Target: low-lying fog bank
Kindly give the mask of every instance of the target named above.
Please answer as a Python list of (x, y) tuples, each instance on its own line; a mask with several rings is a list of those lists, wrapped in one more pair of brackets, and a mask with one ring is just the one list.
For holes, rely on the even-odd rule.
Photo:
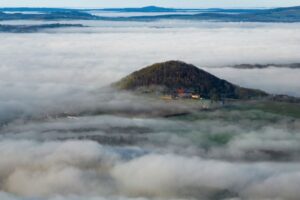
[(95, 142), (87, 141), (42, 142), (23, 140), (19, 141), (3, 140), (0, 144), (1, 163), (0, 167), (1, 187), (2, 191), (0, 195), (7, 199), (94, 199), (125, 199), (129, 198), (156, 199), (227, 199), (231, 198), (252, 199), (260, 199), (267, 198), (296, 199), (300, 195), (298, 190), (300, 169), (298, 162), (232, 162), (224, 160), (206, 159), (194, 156), (184, 156), (172, 153), (145, 152), (138, 147), (133, 148), (125, 147), (115, 147), (103, 146)]
[[(126, 92), (115, 91), (104, 87), (133, 71), (154, 63), (169, 60), (182, 60), (204, 68), (215, 75), (246, 87), (262, 89), (274, 93), (281, 93), (300, 96), (300, 69), (239, 69), (223, 68), (224, 66), (245, 63), (288, 63), (299, 62), (299, 53), (300, 28), (299, 24), (275, 24), (205, 23), (198, 25), (189, 25), (179, 28), (184, 23), (170, 24), (166, 21), (154, 23), (112, 23), (85, 29), (68, 29), (32, 34), (0, 34), (0, 91), (0, 200), (110, 200), (214, 199), (278, 199), (297, 200), (300, 195), (298, 187), (300, 183), (300, 122), (296, 104), (290, 107), (265, 104), (260, 105), (243, 103), (214, 110), (206, 111), (200, 110), (197, 103), (168, 102), (158, 99), (138, 97)], [(190, 114), (173, 116), (172, 113), (186, 113)]]
[[(300, 169), (299, 165), (300, 153), (300, 120), (296, 118), (264, 112), (256, 109), (238, 109), (229, 107), (210, 111), (195, 111), (191, 114), (166, 118), (152, 116), (122, 115), (117, 115), (113, 112), (104, 114), (48, 117), (29, 121), (22, 119), (8, 123), (0, 129), (0, 197), (6, 200), (33, 199), (63, 200), (100, 199), (249, 199), (296, 199), (300, 194), (298, 189)], [(161, 104), (144, 104), (143, 98), (130, 99), (130, 103), (119, 101), (117, 105), (126, 107), (136, 105), (136, 111), (149, 112), (162, 109), (156, 105), (166, 106), (165, 102)]]
[[(300, 48), (298, 44), (300, 37), (300, 24), (228, 23), (192, 22), (180, 21), (160, 21), (151, 23), (131, 22), (93, 22), (73, 21), (71, 22), (93, 27), (70, 29), (62, 29), (30, 34), (0, 34), (1, 47), (0, 48), (1, 58), (0, 71), (1, 89), (9, 86), (13, 87), (31, 87), (33, 83), (35, 88), (45, 84), (56, 84), (60, 87), (78, 85), (86, 87), (97, 87), (104, 86), (138, 69), (154, 63), (170, 60), (181, 60), (195, 65), (201, 68), (220, 67), (237, 64), (295, 63), (299, 62), (299, 54)], [(299, 96), (299, 83), (300, 69), (295, 69), (263, 69), (259, 72), (253, 71), (245, 73), (238, 69), (229, 71), (224, 70), (216, 71), (212, 69), (211, 73), (215, 73), (225, 79), (229, 79), (234, 83), (266, 90), (270, 92), (277, 92)], [(10, 23), (18, 25), (19, 21)], [(26, 24), (38, 23), (30, 21)], [(59, 23), (69, 23), (64, 20)], [(279, 78), (278, 74), (285, 74)], [(262, 80), (260, 74), (264, 74)]]

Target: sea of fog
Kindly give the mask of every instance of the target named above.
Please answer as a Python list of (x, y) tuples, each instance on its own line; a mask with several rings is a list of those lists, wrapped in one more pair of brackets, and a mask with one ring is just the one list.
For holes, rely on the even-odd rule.
[[(43, 30), (37, 33), (23, 34), (0, 33), (0, 200), (130, 200), (201, 199), (205, 200), (222, 199), (232, 200), (249, 199), (278, 199), (297, 200), (300, 195), (300, 119), (273, 114), (257, 110), (244, 110), (222, 109), (209, 112), (196, 111), (184, 105), (155, 101), (135, 96), (129, 93), (116, 91), (105, 87), (134, 71), (151, 64), (169, 60), (181, 60), (195, 65), (233, 83), (246, 87), (261, 89), (271, 93), (292, 95), (300, 97), (300, 69), (280, 68), (272, 67), (264, 69), (235, 69), (228, 66), (239, 64), (279, 64), (300, 62), (300, 24), (246, 23), (225, 23), (178, 21), (134, 22), (76, 21), (60, 23), (81, 23), (90, 27)], [(181, 112), (191, 109), (192, 115), (167, 118), (161, 117), (160, 113), (169, 110)], [(10, 21), (0, 23), (13, 24), (30, 24), (53, 23), (38, 21)]]

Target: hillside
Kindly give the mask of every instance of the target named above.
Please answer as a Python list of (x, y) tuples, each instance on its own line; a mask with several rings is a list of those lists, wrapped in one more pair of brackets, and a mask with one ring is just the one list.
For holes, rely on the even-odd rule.
[[(180, 89), (194, 93), (206, 98), (221, 98), (244, 99), (249, 99), (267, 96), (268, 94), (262, 91), (244, 88), (235, 85), (224, 80), (220, 79), (213, 75), (192, 65), (179, 61), (167, 61), (169, 62), (158, 63), (147, 67), (133, 73), (113, 85), (119, 89), (126, 90), (138, 90), (142, 88), (149, 91), (148, 88), (159, 88), (162, 93), (167, 94), (172, 94)], [(158, 92), (154, 90), (153, 92)]]

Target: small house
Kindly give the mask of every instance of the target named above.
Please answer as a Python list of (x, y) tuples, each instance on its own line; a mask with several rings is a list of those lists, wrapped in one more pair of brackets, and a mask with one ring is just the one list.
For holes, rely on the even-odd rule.
[(200, 99), (200, 95), (196, 94), (192, 94), (191, 97), (191, 98), (196, 100)]

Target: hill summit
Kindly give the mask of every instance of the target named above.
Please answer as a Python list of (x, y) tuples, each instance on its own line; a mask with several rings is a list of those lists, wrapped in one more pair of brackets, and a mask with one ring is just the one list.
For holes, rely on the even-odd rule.
[(185, 63), (181, 61), (169, 61), (161, 63), (157, 63), (134, 72), (114, 84), (118, 89), (127, 90), (140, 90), (142, 87), (144, 91), (150, 88), (158, 88), (165, 94), (175, 94), (178, 90), (200, 95), (201, 97), (210, 98), (214, 98), (249, 99), (267, 96), (268, 94), (262, 91), (240, 87), (229, 82), (221, 79), (205, 71), (200, 69), (193, 65)]

